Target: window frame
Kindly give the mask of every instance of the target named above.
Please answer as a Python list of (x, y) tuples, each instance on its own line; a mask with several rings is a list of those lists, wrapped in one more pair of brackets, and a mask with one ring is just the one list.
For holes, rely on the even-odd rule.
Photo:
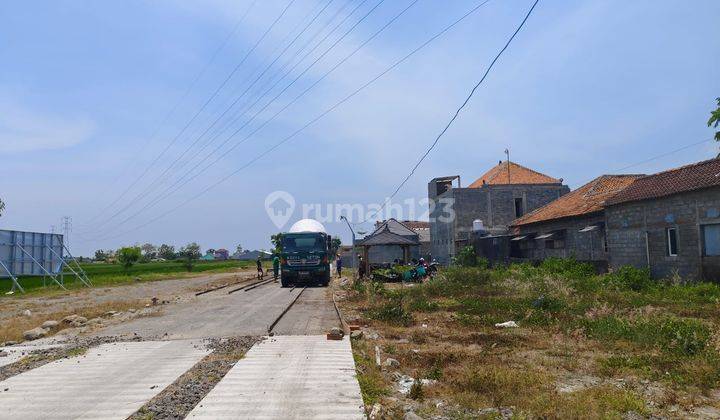
[[(677, 257), (679, 252), (678, 235), (678, 228), (675, 226), (671, 227), (667, 227), (665, 230), (665, 234), (666, 250), (667, 256), (672, 257)], [(674, 232), (674, 240), (675, 244), (674, 249), (675, 252), (673, 253), (671, 237), (671, 232)]]
[(700, 225), (701, 232), (702, 238), (702, 247), (701, 251), (703, 257), (716, 257), (720, 256), (720, 254), (716, 254), (710, 255), (707, 252), (706, 226), (720, 226), (720, 223), (705, 223)]
[[(513, 201), (514, 205), (515, 217), (517, 218), (521, 217), (525, 214), (524, 207), (524, 201), (522, 197), (514, 197)], [(519, 208), (518, 206), (519, 203)]]

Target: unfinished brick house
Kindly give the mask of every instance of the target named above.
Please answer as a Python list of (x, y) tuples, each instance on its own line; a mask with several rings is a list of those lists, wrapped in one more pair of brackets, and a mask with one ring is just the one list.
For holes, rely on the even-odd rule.
[(616, 268), (626, 264), (641, 268), (648, 267), (655, 278), (662, 278), (677, 275), (685, 279), (720, 280), (720, 159), (713, 159), (637, 179), (633, 184), (607, 201), (605, 209), (611, 268)]
[(510, 259), (540, 260), (550, 257), (558, 257), (562, 258), (573, 257), (579, 260), (592, 262), (602, 271), (607, 270), (608, 252), (604, 205), (606, 201), (627, 188), (642, 175), (603, 175), (552, 202), (517, 219), (511, 223), (513, 236), (509, 239), (510, 250), (509, 255)]
[(430, 212), (430, 232), (432, 257), (442, 264), (448, 264), (462, 246), (469, 245), (474, 221), (482, 221), (482, 229), (491, 234), (507, 234), (509, 226), (516, 218), (545, 205), (569, 192), (569, 188), (562, 183), (562, 179), (557, 179), (522, 166), (513, 162), (504, 161), (495, 166), (467, 187), (461, 187), (459, 176), (442, 177), (431, 180), (428, 185), (428, 192)]

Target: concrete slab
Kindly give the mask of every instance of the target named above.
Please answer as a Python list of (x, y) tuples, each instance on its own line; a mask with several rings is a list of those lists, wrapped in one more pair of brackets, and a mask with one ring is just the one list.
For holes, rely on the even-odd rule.
[(282, 318), (272, 331), (277, 335), (317, 335), (326, 334), (332, 328), (340, 325), (332, 300), (331, 291), (329, 288), (319, 287), (308, 287), (303, 293), (299, 299)]
[(8, 356), (0, 357), (0, 367), (2, 367), (14, 363), (34, 351), (61, 347), (65, 346), (61, 344), (44, 344), (42, 345), (19, 345), (0, 347), (0, 351), (7, 353)]
[(355, 367), (349, 340), (332, 341), (323, 336), (275, 336), (255, 345), (195, 408), (187, 418), (214, 419), (246, 418), (261, 419), (364, 419), (363, 403), (358, 382), (355, 376)]
[(267, 333), (267, 328), (296, 296), (300, 289), (296, 289), (291, 294), (287, 288), (281, 288), (277, 283), (271, 283), (247, 292), (242, 291), (230, 294), (224, 289), (195, 297), (188, 303), (164, 306), (162, 316), (146, 317), (138, 318), (132, 321), (108, 327), (97, 331), (94, 335), (103, 336), (111, 336), (132, 337), (136, 334), (147, 339), (158, 337), (165, 339), (191, 339), (248, 335), (262, 335)]
[(209, 353), (201, 341), (183, 341), (111, 343), (92, 348), (83, 356), (56, 361), (0, 382), (0, 419), (40, 418), (45, 419), (125, 419)]

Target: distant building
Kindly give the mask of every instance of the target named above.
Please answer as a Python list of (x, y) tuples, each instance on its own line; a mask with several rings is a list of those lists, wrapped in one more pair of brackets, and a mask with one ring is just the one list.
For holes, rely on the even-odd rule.
[(492, 168), (466, 188), (461, 188), (459, 176), (442, 177), (431, 180), (428, 185), (428, 193), (430, 209), (430, 222), (431, 254), (439, 263), (448, 264), (460, 248), (469, 244), (475, 220), (476, 229), (481, 223), (483, 230), (490, 234), (507, 236), (511, 222), (529, 212), (545, 205), (569, 192), (569, 188), (562, 183), (562, 179), (557, 179), (514, 163), (505, 161)]
[(633, 184), (607, 201), (605, 210), (610, 254), (610, 267), (615, 268), (625, 265), (648, 267), (654, 277), (669, 277), (676, 274), (688, 279), (720, 280), (720, 159), (713, 159), (637, 179)]
[(205, 255), (200, 258), (201, 260), (206, 261), (211, 261), (215, 260), (215, 256), (214, 251), (210, 250), (208, 250)]
[(244, 252), (239, 253), (237, 252), (232, 255), (231, 259), (237, 260), (250, 261), (255, 261), (259, 256), (263, 259), (268, 259), (272, 258), (272, 253), (266, 251), (258, 250), (251, 251), (247, 250), (242, 251)]
[(215, 250), (214, 257), (215, 260), (219, 260), (223, 261), (229, 259), (229, 251), (225, 249), (217, 249), (219, 250)]

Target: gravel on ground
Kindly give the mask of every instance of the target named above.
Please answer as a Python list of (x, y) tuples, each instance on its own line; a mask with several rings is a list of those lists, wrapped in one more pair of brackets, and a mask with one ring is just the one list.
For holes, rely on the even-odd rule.
[(187, 415), (215, 386), (255, 343), (261, 340), (261, 337), (251, 336), (238, 337), (208, 340), (208, 347), (212, 352), (146, 404), (128, 419), (132, 420), (157, 419), (184, 419)]

